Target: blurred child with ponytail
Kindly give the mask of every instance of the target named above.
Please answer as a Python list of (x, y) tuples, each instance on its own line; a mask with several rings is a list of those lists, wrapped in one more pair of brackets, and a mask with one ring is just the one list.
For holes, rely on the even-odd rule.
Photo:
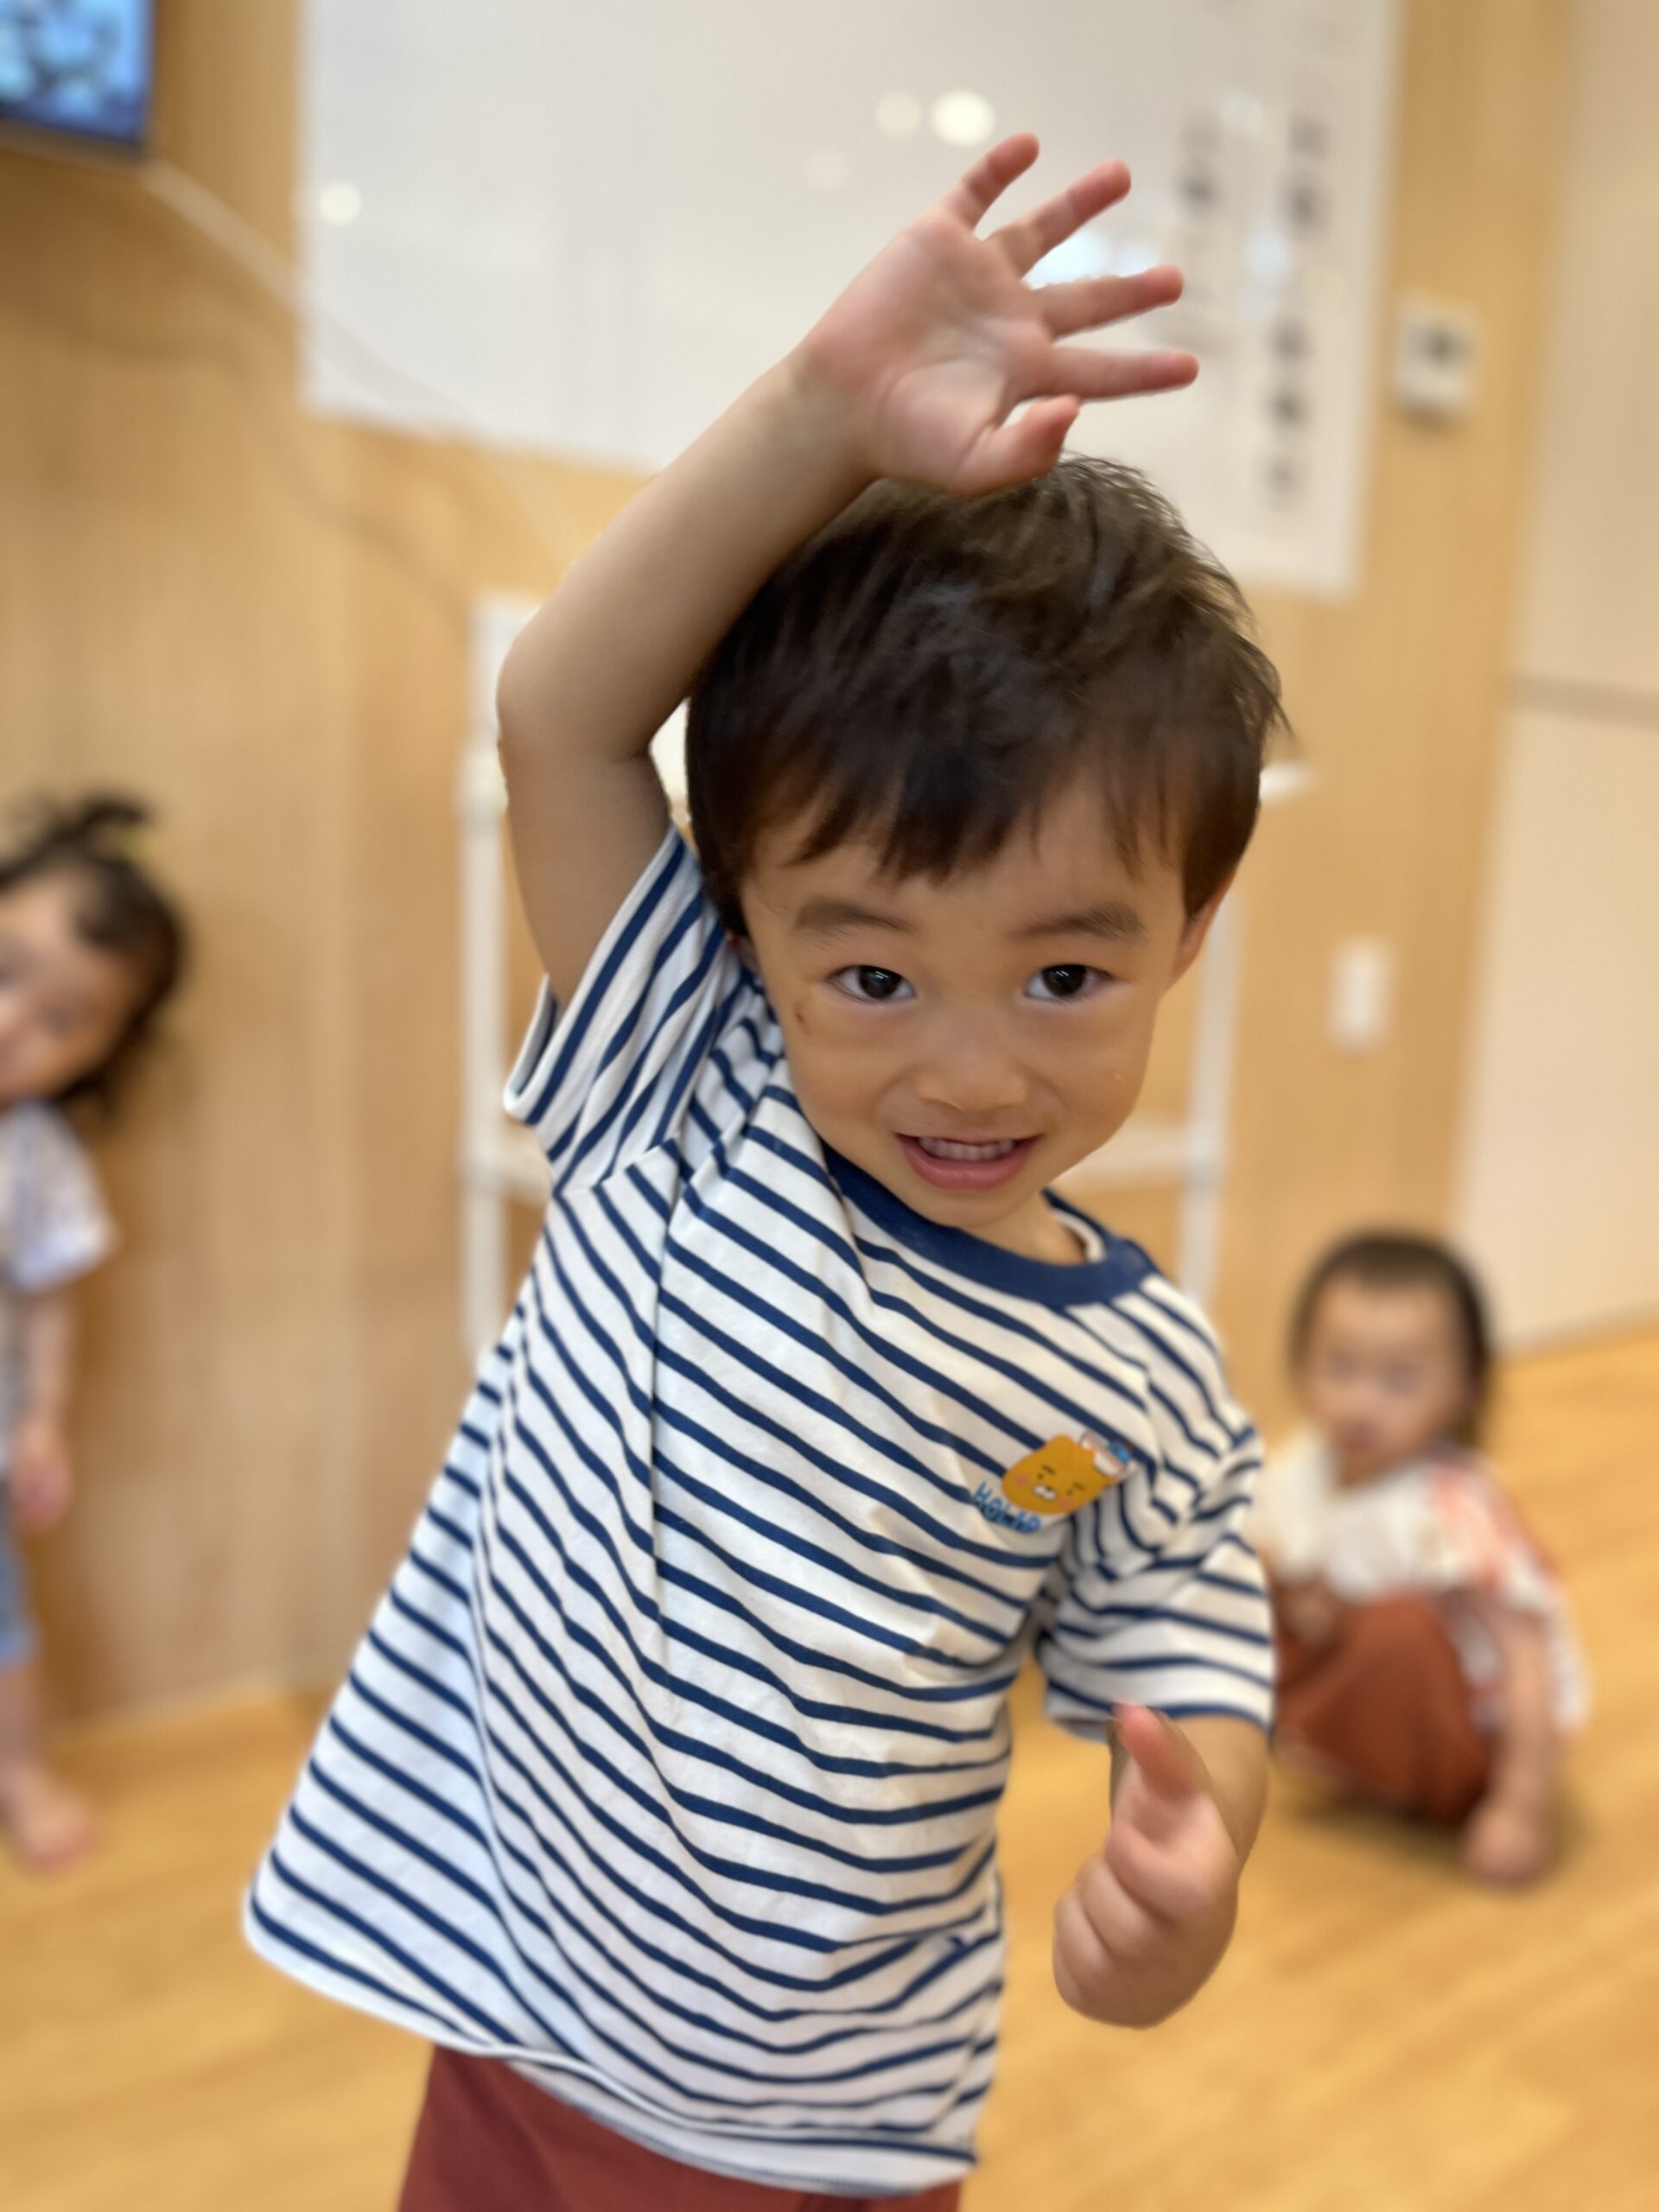
[(40, 805), (24, 818), (20, 836), (0, 852), (0, 1827), (25, 1865), (46, 1870), (79, 1857), (92, 1835), (89, 1810), (45, 1761), (35, 1628), (29, 1612), (18, 1538), (52, 1529), (68, 1510), (73, 1486), (67, 1428), (73, 1371), (73, 1286), (106, 1259), (115, 1239), (75, 1122), (84, 1111), (107, 1107), (182, 972), (186, 935), (181, 917), (136, 854), (147, 811), (127, 799), (96, 797), (64, 806)]

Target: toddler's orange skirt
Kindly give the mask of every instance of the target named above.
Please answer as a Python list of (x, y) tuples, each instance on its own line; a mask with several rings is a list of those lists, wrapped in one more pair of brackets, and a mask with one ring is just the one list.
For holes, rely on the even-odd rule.
[(1471, 1697), (1455, 1649), (1432, 1605), (1420, 1599), (1403, 1597), (1346, 1609), (1329, 1643), (1310, 1643), (1279, 1623), (1276, 1636), (1279, 1676), (1277, 1739), (1357, 1791), (1397, 1812), (1449, 1825), (1461, 1825), (1486, 1791), (1491, 1774), (1492, 1745), (1473, 1717)]

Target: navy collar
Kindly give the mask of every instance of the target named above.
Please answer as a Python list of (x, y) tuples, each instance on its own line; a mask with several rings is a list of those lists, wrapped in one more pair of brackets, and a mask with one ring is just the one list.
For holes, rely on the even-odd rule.
[(1094, 1217), (1049, 1191), (1044, 1195), (1057, 1214), (1077, 1220), (1095, 1232), (1104, 1248), (1102, 1258), (1071, 1262), (1051, 1262), (1012, 1252), (963, 1230), (933, 1222), (918, 1212), (868, 1173), (826, 1146), (823, 1153), (830, 1175), (844, 1197), (900, 1244), (957, 1274), (993, 1289), (1056, 1307), (1108, 1303), (1138, 1288), (1155, 1268), (1147, 1254), (1129, 1240), (1115, 1238)]

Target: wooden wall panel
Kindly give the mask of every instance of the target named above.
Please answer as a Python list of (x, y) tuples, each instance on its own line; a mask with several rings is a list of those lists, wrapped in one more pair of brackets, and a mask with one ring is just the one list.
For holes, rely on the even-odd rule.
[[(1414, 289), (1467, 303), (1484, 334), (1478, 404), (1468, 421), (1448, 428), (1411, 421), (1379, 395), (1367, 566), (1361, 595), (1337, 607), (1257, 598), (1314, 782), (1306, 794), (1267, 818), (1243, 882), (1245, 956), (1232, 1178), (1217, 1306), (1241, 1383), (1264, 1420), (1284, 1413), (1279, 1343), (1288, 1299), (1312, 1255), (1334, 1234), (1380, 1219), (1440, 1227), (1447, 1220), (1465, 1065), (1472, 947), (1503, 655), (1512, 610), (1550, 232), (1569, 7), (1564, 0), (1409, 0), (1388, 299)], [(1398, 959), (1395, 1026), (1380, 1052), (1351, 1058), (1335, 1052), (1322, 1033), (1331, 952), (1351, 934), (1391, 939)]]
[[(90, 1294), (80, 1512), (43, 1556), (37, 1581), (60, 1701), (80, 1710), (334, 1665), (375, 1595), (427, 1484), (463, 1385), (454, 1313), (455, 949), (451, 778), (464, 721), (466, 610), (478, 591), (545, 589), (556, 569), (545, 541), (582, 543), (626, 496), (620, 481), (308, 420), (296, 406), (293, 334), (277, 308), (120, 172), (0, 151), (0, 737), (4, 789), (118, 779), (154, 794), (167, 816), (160, 855), (196, 916), (201, 960), (172, 1041), (105, 1149), (129, 1251)], [(1488, 377), (1478, 417), (1450, 435), (1381, 421), (1367, 595), (1351, 607), (1266, 607), (1319, 788), (1268, 826), (1250, 870), (1237, 1154), (1221, 1308), (1244, 1383), (1271, 1406), (1278, 1308), (1310, 1245), (1357, 1213), (1443, 1209), (1494, 682), (1505, 610), (1562, 10), (1560, 0), (1412, 0), (1395, 229), (1395, 276), (1473, 300), (1487, 320)], [(290, 245), (293, 0), (171, 0), (162, 10), (165, 150), (273, 240)], [(1402, 1019), (1385, 1053), (1337, 1062), (1319, 1039), (1325, 957), (1335, 936), (1357, 929), (1394, 935), (1402, 950)], [(1167, 1250), (1173, 1212), (1166, 1195), (1107, 1202), (1125, 1228)], [(1165, 1052), (1155, 1083), (1160, 1105), (1179, 1091), (1179, 1053)]]
[[(1659, 418), (1652, 404), (1653, 363), (1659, 346), (1659, 139), (1652, 101), (1659, 74), (1659, 10), (1648, 0), (1575, 0), (1575, 35), (1529, 514), (1491, 860), (1456, 1214), (1491, 1277), (1499, 1322), (1511, 1342), (1568, 1338), (1659, 1312), (1659, 1160), (1654, 1147), (1654, 1098), (1659, 1095), (1659, 887), (1653, 836), (1659, 809)], [(1558, 882), (1570, 887), (1565, 899), (1539, 893)]]
[[(169, 1045), (103, 1150), (128, 1249), (87, 1296), (80, 1510), (40, 1557), (37, 1583), (56, 1692), (69, 1709), (149, 1700), (260, 1674), (332, 1668), (385, 1576), (444, 1445), (464, 1381), (455, 1319), (455, 868), (451, 789), (466, 715), (467, 612), (481, 589), (544, 590), (556, 567), (523, 508), (579, 544), (626, 495), (623, 484), (308, 421), (296, 406), (294, 335), (283, 312), (120, 169), (3, 152), (0, 162), (0, 781), (5, 791), (116, 780), (154, 795), (166, 817), (158, 855), (195, 917), (200, 961)], [(276, 242), (289, 245), (294, 16), (287, 0), (176, 0), (162, 12), (165, 151)]]

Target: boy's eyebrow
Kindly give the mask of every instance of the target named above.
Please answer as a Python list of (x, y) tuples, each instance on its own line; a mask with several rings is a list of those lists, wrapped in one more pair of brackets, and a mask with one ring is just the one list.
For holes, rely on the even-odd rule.
[(1147, 925), (1140, 912), (1125, 900), (1109, 899), (1043, 918), (1020, 928), (1016, 934), (1023, 939), (1086, 935), (1128, 944), (1143, 942), (1148, 935)]
[[(1128, 944), (1143, 942), (1149, 932), (1141, 914), (1126, 900), (1109, 899), (1047, 916), (1022, 926), (1014, 933), (1022, 940), (1084, 935)], [(820, 895), (809, 899), (794, 918), (791, 926), (797, 933), (830, 936), (849, 929), (877, 927), (907, 935), (916, 934), (914, 925), (899, 917), (852, 899)]]
[(827, 936), (851, 928), (878, 927), (906, 934), (915, 934), (913, 925), (895, 916), (849, 899), (822, 895), (810, 898), (793, 918), (792, 928), (797, 932)]

